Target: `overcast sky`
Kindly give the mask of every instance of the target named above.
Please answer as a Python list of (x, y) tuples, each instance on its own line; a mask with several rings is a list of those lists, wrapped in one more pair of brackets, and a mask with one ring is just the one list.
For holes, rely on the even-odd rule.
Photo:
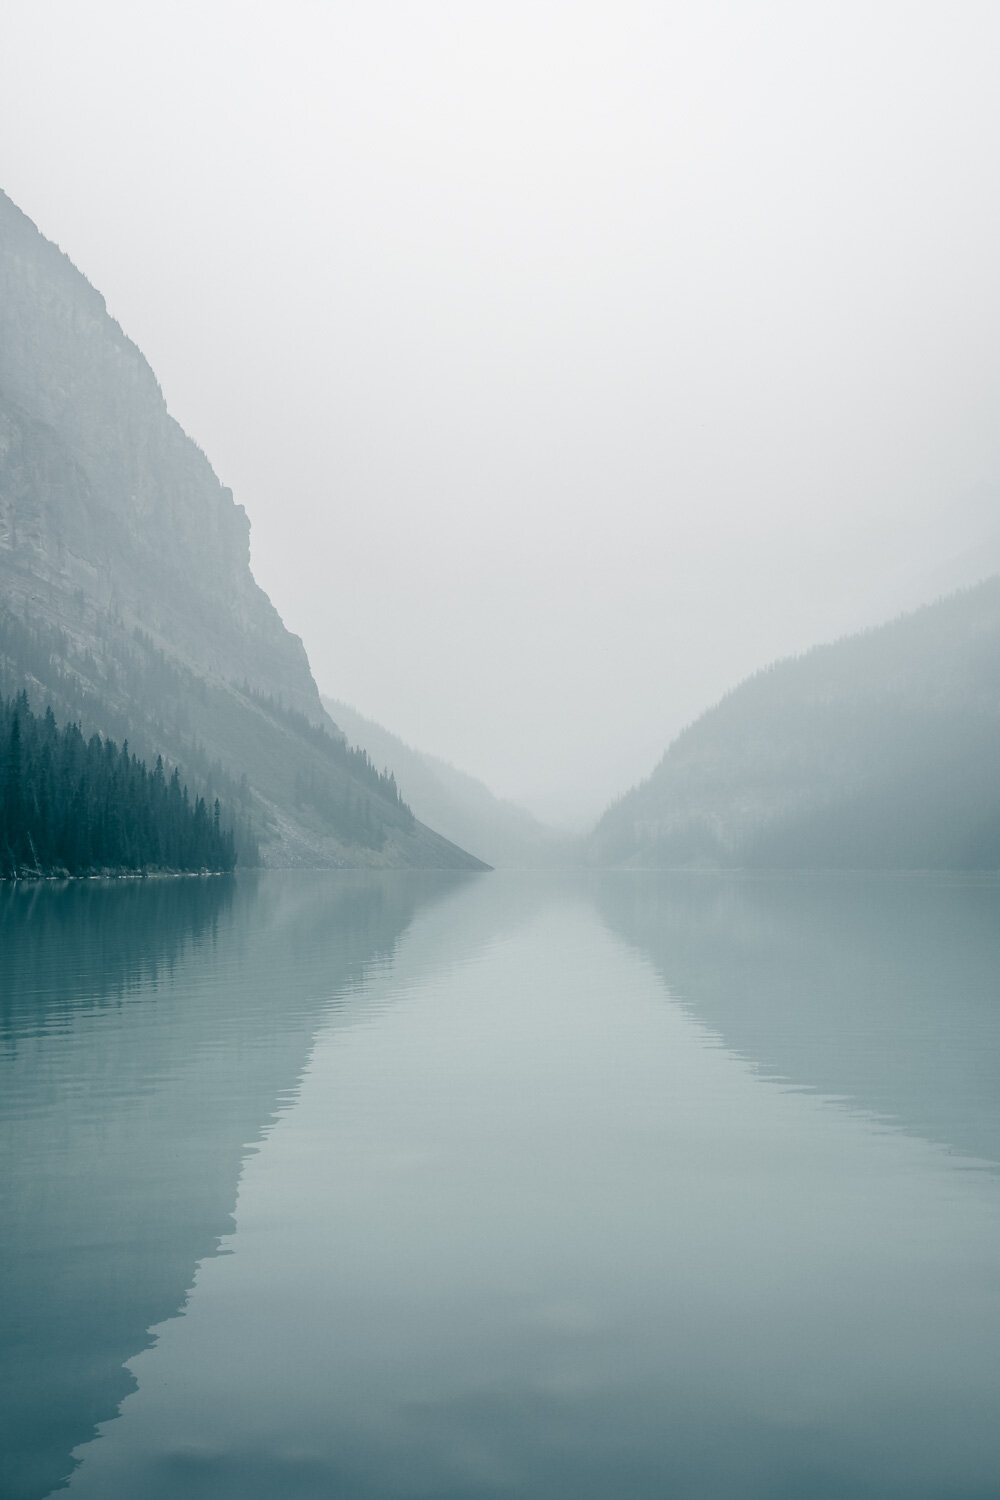
[(171, 409), (251, 515), (255, 574), (307, 648), (320, 688), (551, 817), (585, 817), (647, 772), (678, 728), (753, 667), (933, 594), (948, 558), (995, 528), (1000, 508), (1000, 4), (980, 4), (445, 3), (5, 0), (0, 62), (0, 184), (89, 277), (154, 366)]

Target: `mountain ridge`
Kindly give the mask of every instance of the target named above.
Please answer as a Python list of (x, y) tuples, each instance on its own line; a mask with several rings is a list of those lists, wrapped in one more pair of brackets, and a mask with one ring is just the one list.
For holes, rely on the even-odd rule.
[(604, 813), (591, 838), (591, 856), (601, 863), (937, 868), (997, 867), (1000, 856), (1000, 579), (994, 577), (889, 621), (774, 663), (741, 682), (677, 736), (649, 776)]
[(0, 192), (0, 681), (9, 695), (26, 689), (35, 712), (51, 706), (60, 724), (74, 718), (85, 733), (124, 739), (152, 765), (160, 753), (169, 767), (180, 766), (194, 793), (223, 796), (228, 814), (244, 817), (266, 863), (345, 866), (422, 865), (477, 869), (483, 864), (418, 822), (389, 782), (346, 753), (321, 704), (302, 641), (288, 631), (250, 569), (249, 519), (169, 411), (149, 362), (106, 310), (104, 298), (6, 195)]

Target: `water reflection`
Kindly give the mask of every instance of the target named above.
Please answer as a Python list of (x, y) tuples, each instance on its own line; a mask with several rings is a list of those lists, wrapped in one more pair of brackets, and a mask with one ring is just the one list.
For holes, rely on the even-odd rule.
[(179, 957), (210, 934), (232, 909), (234, 879), (184, 879), (168, 880), (41, 882), (0, 883), (0, 1049), (8, 1051), (86, 1004), (110, 1005), (171, 969)]
[[(306, 875), (235, 886), (207, 917), (172, 923), (151, 898), (145, 946), (85, 920), (64, 977), (25, 923), (5, 973), (21, 975), (5, 1038), (3, 1113), (17, 1212), (0, 1223), (14, 1311), (3, 1377), (12, 1454), (5, 1496), (40, 1497), (67, 1472), (70, 1444), (80, 1442), (68, 1490), (80, 1500), (499, 1500), (771, 1500), (794, 1495), (816, 1500), (981, 1500), (1000, 1491), (1000, 1287), (996, 1275), (1000, 1179), (934, 1143), (986, 1142), (993, 1127), (983, 1062), (962, 1114), (960, 1079), (992, 1036), (983, 1016), (997, 957), (993, 893), (887, 882), (748, 883), (620, 877), (362, 878)], [(910, 1131), (882, 1126), (871, 1111), (904, 1117)], [(934, 1093), (933, 1035), (947, 1082)], [(927, 1077), (930, 1101), (895, 1066)], [(843, 1109), (825, 1094), (849, 1094), (862, 1108)]]
[(448, 891), (450, 880), (341, 875), (273, 877), (0, 887), (0, 1143), (4, 1188), (0, 1243), (3, 1290), (0, 1339), (0, 1493), (8, 1500), (45, 1496), (69, 1472), (71, 1451), (115, 1410), (134, 1383), (123, 1363), (150, 1341), (147, 1330), (182, 1306), (196, 1266), (230, 1229), (242, 1161), (297, 1084), (317, 1027), (335, 1005), (344, 1010), (370, 964), (388, 956), (418, 907)]
[(961, 1152), (1000, 1163), (1000, 1091), (996, 1083), (1000, 1050), (1000, 884), (988, 878), (830, 875), (755, 877), (701, 873), (608, 872), (596, 880), (600, 909), (610, 927), (649, 957), (668, 986), (724, 1044), (756, 1063), (763, 1073), (849, 1101)]
[(775, 1082), (710, 1038), (691, 1007), (675, 1003), (647, 960), (600, 923), (583, 884), (523, 886), (493, 875), (421, 915), (365, 983), (368, 1023), (319, 1036), (297, 1098), (245, 1169), (231, 1254), (204, 1263), (185, 1315), (160, 1326), (156, 1345), (131, 1362), (139, 1386), (82, 1456), (70, 1489), (81, 1500), (263, 1500), (342, 1496), (350, 1500), (604, 1500), (619, 1493), (633, 1500), (844, 1500), (983, 1500), (1000, 1486), (997, 1347), (1000, 1296), (994, 1265), (1000, 1210), (999, 1182), (927, 1141)]

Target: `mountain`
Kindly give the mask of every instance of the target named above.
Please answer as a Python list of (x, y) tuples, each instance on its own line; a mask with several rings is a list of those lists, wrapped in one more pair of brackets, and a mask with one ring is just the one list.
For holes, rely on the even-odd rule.
[(497, 798), (486, 785), (439, 758), (413, 748), (397, 736), (345, 704), (323, 696), (324, 707), (352, 744), (363, 748), (376, 766), (392, 766), (402, 794), (417, 816), (458, 845), (470, 850), (495, 867), (534, 867), (565, 862), (570, 858), (571, 841), (543, 825), (516, 804)]
[(108, 314), (102, 297), (5, 194), (0, 193), (0, 686), (8, 695), (26, 688), (35, 711), (51, 706), (60, 722), (76, 719), (86, 734), (110, 735), (153, 763), (161, 753), (168, 767), (179, 765), (194, 794), (217, 795), (269, 864), (479, 867), (478, 862), (416, 821), (391, 782), (351, 751), (324, 713), (301, 640), (288, 632), (249, 569), (249, 521), (199, 449), (169, 414), (149, 363)]
[(1000, 868), (1000, 576), (878, 627), (779, 662), (746, 680), (676, 738), (650, 777), (606, 812), (591, 839), (592, 857), (605, 864), (893, 868)]

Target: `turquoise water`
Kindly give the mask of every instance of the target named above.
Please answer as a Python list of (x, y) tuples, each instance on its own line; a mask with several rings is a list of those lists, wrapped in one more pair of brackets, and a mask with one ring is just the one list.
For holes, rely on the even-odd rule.
[(1000, 1089), (1000, 887), (987, 881), (922, 878), (751, 878), (636, 874), (448, 877), (285, 874), (246, 878), (0, 890), (0, 1143), (3, 1153), (0, 1493), (8, 1500), (49, 1495), (282, 1499), (712, 1497), (995, 1497), (1000, 1491)]

